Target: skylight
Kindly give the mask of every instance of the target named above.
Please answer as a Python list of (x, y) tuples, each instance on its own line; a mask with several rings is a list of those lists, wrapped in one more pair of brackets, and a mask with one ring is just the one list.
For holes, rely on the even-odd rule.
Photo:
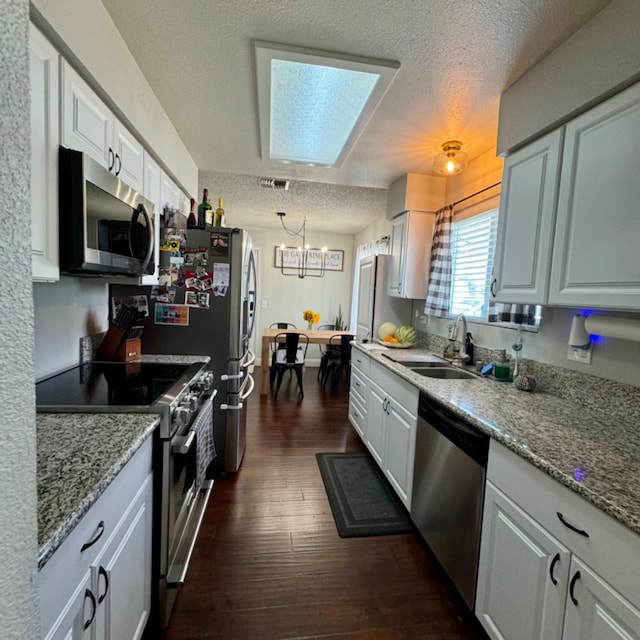
[(344, 161), (393, 79), (399, 67), (397, 62), (368, 59), (257, 41), (255, 47), (262, 155), (263, 159), (339, 167)]

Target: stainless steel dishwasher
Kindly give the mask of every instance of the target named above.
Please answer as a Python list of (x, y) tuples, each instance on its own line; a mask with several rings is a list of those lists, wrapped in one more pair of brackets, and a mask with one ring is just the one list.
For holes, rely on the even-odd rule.
[(421, 394), (419, 402), (411, 518), (435, 556), (471, 610), (474, 606), (487, 458), (488, 454), (489, 438), (467, 424), (440, 404)]

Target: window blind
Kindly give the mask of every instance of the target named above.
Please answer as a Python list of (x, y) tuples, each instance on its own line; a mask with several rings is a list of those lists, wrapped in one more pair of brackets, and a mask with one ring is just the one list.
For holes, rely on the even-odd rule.
[(488, 315), (491, 274), (496, 241), (498, 210), (495, 209), (484, 214), (474, 216), (453, 224), (452, 235), (452, 279), (450, 303), (450, 312), (455, 315), (463, 313), (468, 317), (487, 319)]

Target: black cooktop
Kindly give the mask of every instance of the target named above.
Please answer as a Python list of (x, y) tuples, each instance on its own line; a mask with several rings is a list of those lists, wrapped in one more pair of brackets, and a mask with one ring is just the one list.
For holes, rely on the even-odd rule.
[(118, 406), (148, 406), (157, 401), (180, 377), (190, 366), (185, 364), (105, 362), (92, 362), (66, 371), (46, 379), (36, 384), (36, 407), (86, 407), (90, 411), (91, 407)]

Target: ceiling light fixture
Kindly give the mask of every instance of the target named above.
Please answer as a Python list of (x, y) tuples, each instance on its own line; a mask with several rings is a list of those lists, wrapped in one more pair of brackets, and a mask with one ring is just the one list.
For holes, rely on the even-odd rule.
[(442, 152), (436, 156), (434, 163), (434, 170), (439, 173), (445, 175), (452, 175), (460, 173), (467, 167), (468, 157), (466, 153), (461, 151), (462, 143), (456, 140), (451, 140), (442, 144)]
[[(285, 232), (292, 236), (298, 237), (302, 239), (302, 243), (296, 250), (287, 252), (284, 243), (280, 247), (280, 264), (282, 276), (296, 276), (301, 279), (307, 277), (323, 277), (325, 274), (325, 268), (327, 248), (326, 246), (319, 249), (311, 249), (306, 242), (306, 216), (304, 219), (301, 227), (297, 230), (292, 230), (286, 227), (284, 220), (286, 212), (277, 212), (278, 217)], [(309, 273), (310, 268), (319, 272), (317, 273)]]
[(341, 166), (394, 78), (400, 66), (398, 62), (359, 57), (286, 45), (256, 41), (255, 46), (257, 87), (262, 158), (284, 162), (302, 163), (313, 166)]

